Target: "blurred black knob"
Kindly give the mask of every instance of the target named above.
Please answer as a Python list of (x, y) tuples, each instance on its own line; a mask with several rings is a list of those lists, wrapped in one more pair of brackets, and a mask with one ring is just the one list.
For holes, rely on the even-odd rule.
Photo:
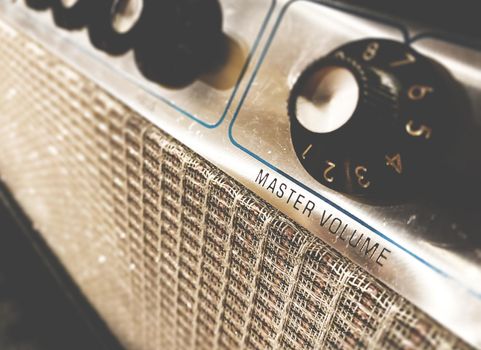
[(95, 13), (97, 4), (99, 0), (51, 0), (54, 20), (57, 26), (67, 29), (72, 30), (80, 29), (86, 26), (89, 20)]
[(456, 89), (458, 85), (445, 69), (403, 43), (382, 39), (367, 39), (346, 44), (308, 67), (301, 75), (293, 87), (289, 101), (289, 111), (293, 146), (301, 163), (310, 174), (325, 186), (348, 194), (376, 199), (386, 199), (401, 196), (417, 191), (423, 187), (438, 167), (444, 151), (455, 139), (457, 122), (451, 118), (459, 113)]
[(45, 10), (49, 8), (51, 4), (52, 1), (48, 0), (26, 0), (26, 2), (27, 6), (33, 9), (38, 10)]
[(88, 28), (91, 42), (95, 47), (112, 55), (119, 55), (128, 51), (133, 45), (137, 31), (144, 9), (144, 0), (96, 0), (98, 3), (96, 7), (95, 12), (91, 17)]
[(138, 67), (146, 78), (164, 85), (173, 86), (179, 86), (189, 83), (201, 73), (209, 69), (217, 59), (222, 49), (222, 12), (218, 0), (145, 0), (144, 7), (135, 42), (135, 56)]

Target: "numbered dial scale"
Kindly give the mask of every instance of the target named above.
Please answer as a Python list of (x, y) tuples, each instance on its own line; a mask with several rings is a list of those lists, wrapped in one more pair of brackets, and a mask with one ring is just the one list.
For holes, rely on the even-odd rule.
[(456, 114), (453, 88), (456, 84), (446, 70), (406, 45), (395, 41), (380, 39), (367, 39), (346, 44), (309, 66), (300, 76), (292, 90), (288, 105), (293, 146), (300, 161), (309, 174), (327, 187), (352, 195), (368, 197), (384, 197), (403, 194), (423, 183), (435, 167), (453, 137), (453, 118)]

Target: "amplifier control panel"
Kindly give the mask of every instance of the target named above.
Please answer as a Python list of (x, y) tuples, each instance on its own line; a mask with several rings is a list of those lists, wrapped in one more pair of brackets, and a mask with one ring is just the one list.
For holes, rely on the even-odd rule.
[(343, 1), (315, 0), (0, 0), (0, 24), (5, 23), (66, 62), (99, 86), (225, 172), (404, 297), (470, 344), (481, 347), (481, 215), (481, 155), (481, 44), (420, 24), (347, 4)]

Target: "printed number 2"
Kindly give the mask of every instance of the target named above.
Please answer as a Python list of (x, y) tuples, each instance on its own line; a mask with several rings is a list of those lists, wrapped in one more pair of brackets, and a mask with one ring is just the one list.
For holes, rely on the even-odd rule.
[(324, 178), (327, 182), (331, 183), (335, 180), (333, 176), (329, 174), (336, 166), (336, 164), (330, 161), (326, 161), (326, 164), (329, 166), (324, 170), (323, 175)]

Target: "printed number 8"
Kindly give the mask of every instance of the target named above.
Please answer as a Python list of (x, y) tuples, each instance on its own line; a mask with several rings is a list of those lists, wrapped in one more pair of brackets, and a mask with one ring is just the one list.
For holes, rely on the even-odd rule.
[(377, 42), (372, 42), (367, 46), (365, 52), (364, 50), (363, 56), (362, 56), (365, 61), (370, 61), (376, 57), (379, 47), (379, 43)]

